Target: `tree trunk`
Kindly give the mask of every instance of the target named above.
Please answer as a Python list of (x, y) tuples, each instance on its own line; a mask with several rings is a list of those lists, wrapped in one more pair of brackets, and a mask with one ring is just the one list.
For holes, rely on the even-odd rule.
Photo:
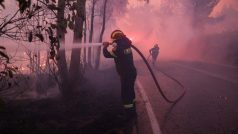
[[(80, 48), (78, 49), (73, 49), (71, 55), (71, 60), (69, 72), (70, 74), (70, 80), (71, 84), (73, 87), (74, 89), (77, 85), (76, 84), (80, 83), (82, 79), (83, 75), (83, 71), (81, 59), (81, 50)], [(82, 42), (83, 32), (83, 26), (85, 19), (85, 8), (86, 0), (77, 0), (77, 13), (75, 19), (74, 36), (73, 41), (75, 46), (76, 45), (80, 45), (76, 43), (80, 43)]]
[[(91, 13), (90, 28), (89, 39), (89, 43), (92, 43), (93, 38), (94, 26), (94, 16), (95, 8), (96, 0), (92, 0), (92, 8)], [(88, 49), (88, 66), (91, 67), (92, 67), (92, 51), (90, 46)]]
[[(84, 43), (88, 42), (87, 41), (86, 38), (87, 40), (87, 22), (85, 18), (84, 25)], [(86, 59), (87, 57), (86, 53), (87, 55), (86, 51), (86, 47), (84, 47), (83, 50), (83, 62), (85, 66), (87, 63)], [(85, 17), (86, 17), (86, 16), (85, 15)]]
[[(67, 65), (65, 51), (64, 49), (60, 49), (58, 53), (60, 58), (57, 63), (58, 69), (59, 69), (59, 73), (61, 81), (60, 86), (59, 84), (60, 90), (63, 96), (67, 94), (69, 91), (68, 92), (69, 84), (68, 78)], [(65, 29), (63, 27), (59, 27), (60, 24), (59, 23), (64, 21), (64, 12), (65, 4), (65, 0), (59, 0), (58, 3), (59, 11), (58, 9), (57, 16), (57, 23), (58, 21), (57, 28), (57, 37), (58, 37), (61, 44), (64, 44), (65, 40)]]
[[(104, 6), (103, 11), (103, 17), (102, 28), (100, 33), (99, 42), (102, 42), (105, 29), (106, 21), (106, 16), (107, 2), (109, 0), (104, 0), (104, 3), (103, 8)], [(97, 49), (96, 58), (95, 64), (95, 68), (98, 69), (100, 65), (100, 59), (101, 51), (101, 47), (100, 45)]]

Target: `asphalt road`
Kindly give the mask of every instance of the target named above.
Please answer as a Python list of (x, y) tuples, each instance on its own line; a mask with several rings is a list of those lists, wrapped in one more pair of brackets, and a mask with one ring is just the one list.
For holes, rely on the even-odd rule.
[(161, 61), (153, 68), (157, 78), (164, 92), (169, 98), (174, 99), (182, 93), (183, 89), (176, 83), (158, 71), (158, 69), (175, 78), (185, 86), (187, 91), (183, 99), (175, 105), (166, 102), (159, 93), (145, 65), (140, 61), (136, 63), (138, 74), (138, 79), (141, 83), (148, 96), (161, 130), (163, 134), (238, 134), (238, 67), (227, 66), (200, 62), (178, 61)]

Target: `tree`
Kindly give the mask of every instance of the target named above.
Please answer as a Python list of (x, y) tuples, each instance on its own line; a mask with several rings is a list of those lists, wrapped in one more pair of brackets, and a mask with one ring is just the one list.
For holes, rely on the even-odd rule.
[(11, 80), (14, 80), (13, 76), (17, 71), (17, 67), (9, 66), (11, 65), (9, 61), (10, 60), (8, 55), (6, 53), (6, 48), (2, 46), (0, 46), (0, 96), (1, 94), (1, 93), (10, 88), (14, 83), (15, 82)]
[[(83, 69), (81, 57), (81, 48), (77, 49), (73, 49), (72, 51), (71, 58), (70, 68), (69, 69), (71, 85), (74, 87), (77, 85), (74, 85), (81, 82), (83, 78)], [(75, 20), (74, 33), (74, 37), (73, 39), (74, 45), (80, 45), (77, 43), (81, 43), (82, 42), (83, 34), (83, 27), (85, 19), (85, 8), (86, 0), (77, 0), (76, 13)]]
[[(54, 60), (56, 62), (50, 62), (53, 64), (57, 64), (59, 68), (60, 80), (64, 82), (59, 82), (58, 77), (54, 77), (58, 82), (60, 88), (61, 89), (65, 89), (68, 83), (67, 80), (67, 72), (64, 70), (67, 70), (67, 66), (65, 58), (65, 53), (59, 50), (60, 45), (60, 41), (64, 41), (65, 23), (59, 23), (59, 25), (55, 24), (56, 19), (60, 21), (66, 22), (64, 18), (62, 20), (62, 14), (64, 14), (64, 1), (59, 1), (57, 8), (55, 0), (37, 0), (33, 2), (30, 0), (16, 0), (19, 4), (19, 9), (10, 17), (7, 16), (2, 18), (0, 28), (1, 37), (8, 38), (14, 40), (33, 42), (40, 42), (48, 45), (49, 51), (48, 55), (50, 59)], [(31, 55), (29, 52), (30, 60), (32, 64), (36, 64), (39, 72), (40, 70), (40, 59), (38, 53), (37, 61), (31, 60)], [(65, 90), (61, 90), (63, 95)], [(48, 60), (45, 62), (49, 64)], [(58, 59), (60, 55), (60, 60)], [(33, 57), (35, 57), (35, 53)]]
[[(25, 41), (34, 42), (40, 41), (42, 42), (44, 41), (44, 37), (42, 33), (44, 25), (44, 24), (39, 25), (39, 18), (42, 17), (42, 13), (44, 13), (45, 7), (47, 8), (47, 6), (44, 7), (43, 8), (42, 4), (46, 5), (42, 1), (41, 4), (38, 4), (38, 0), (36, 3), (33, 3), (29, 0), (15, 0), (18, 2), (19, 6), (16, 12), (11, 15), (7, 15), (1, 18), (0, 19), (0, 37), (3, 38), (7, 38), (13, 40)], [(0, 95), (3, 95), (7, 90), (8, 89), (17, 84), (15, 74), (19, 73), (18, 67), (14, 66), (11, 62), (11, 60), (7, 53), (6, 48), (2, 46), (0, 46)], [(5, 9), (4, 1), (2, 0), (0, 4), (3, 9), (0, 10), (3, 10)], [(33, 21), (37, 22), (36, 25), (32, 25)]]
[[(103, 37), (105, 29), (106, 21), (106, 13), (108, 0), (104, 0), (103, 7), (102, 23), (102, 25), (99, 37), (99, 42), (102, 42), (103, 41)], [(95, 68), (98, 69), (100, 64), (100, 60), (101, 50), (101, 46), (100, 46), (97, 48), (96, 55)]]
[[(90, 10), (90, 26), (89, 37), (89, 41), (90, 43), (93, 42), (93, 36), (97, 36), (95, 37), (99, 39), (96, 41), (102, 42), (105, 29), (106, 29), (106, 22), (110, 20), (110, 18), (114, 13), (115, 17), (118, 16), (122, 15), (125, 13), (127, 4), (128, 4), (128, 0), (123, 0), (111, 1), (106, 0), (100, 1), (96, 0), (92, 0)], [(99, 68), (101, 49), (101, 47), (97, 47), (96, 51), (95, 68), (97, 69)], [(92, 66), (92, 54), (90, 46), (88, 49), (88, 62), (89, 66)], [(98, 30), (94, 30), (96, 26), (96, 27), (100, 26), (100, 29)], [(96, 35), (94, 31), (99, 31)], [(100, 24), (99, 25), (94, 25), (94, 23)], [(94, 18), (98, 17), (97, 18), (97, 19)], [(94, 14), (97, 13), (99, 14)], [(96, 22), (95, 21), (96, 19)]]
[[(59, 71), (59, 75), (61, 80), (60, 84), (60, 88), (63, 95), (68, 94), (68, 87), (70, 87), (68, 72), (66, 59), (65, 50), (66, 49), (62, 49), (58, 51), (59, 57), (60, 57), (57, 63)], [(58, 2), (57, 23), (58, 27), (57, 28), (57, 36), (59, 39), (59, 43), (66, 45), (65, 44), (65, 34), (66, 26), (61, 23), (65, 21), (64, 17), (65, 5), (65, 0), (59, 0)]]
[(192, 3), (193, 19), (193, 23), (195, 27), (201, 27), (201, 25), (203, 25), (209, 22), (209, 16), (213, 10), (214, 7), (218, 4), (220, 0), (193, 0)]
[[(95, 10), (95, 7), (97, 0), (92, 0), (92, 7), (91, 11), (90, 24), (89, 40), (89, 43), (92, 43), (93, 39), (94, 27), (94, 18), (95, 14), (94, 16), (95, 12), (94, 14)], [(91, 69), (92, 65), (92, 61), (90, 60), (92, 60), (92, 56), (90, 55), (92, 55), (91, 48), (90, 46), (88, 49), (88, 65)]]
[[(63, 42), (65, 42), (65, 37), (66, 29), (67, 27), (72, 30), (74, 31), (73, 40), (74, 45), (77, 45), (82, 42), (83, 32), (83, 26), (85, 19), (85, 6), (86, 0), (66, 0), (68, 1), (63, 0), (59, 0), (58, 2), (57, 23), (57, 36), (59, 39), (59, 43), (67, 45)], [(72, 94), (73, 90), (78, 86), (81, 81), (83, 77), (83, 68), (81, 60), (81, 49), (73, 49), (71, 55), (71, 60), (69, 68), (67, 66), (65, 51), (65, 49), (61, 49), (58, 53), (59, 53), (58, 67), (61, 81), (61, 88), (63, 95), (67, 96)], [(67, 14), (66, 18), (65, 14)]]

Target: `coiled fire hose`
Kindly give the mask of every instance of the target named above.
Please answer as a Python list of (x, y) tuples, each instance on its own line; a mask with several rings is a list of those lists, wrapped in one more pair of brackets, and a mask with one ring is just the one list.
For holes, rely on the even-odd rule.
[(167, 102), (172, 103), (176, 103), (184, 96), (186, 92), (185, 88), (179, 81), (165, 73), (161, 71), (159, 71), (168, 77), (173, 80), (181, 86), (184, 90), (183, 92), (177, 99), (173, 100), (169, 99), (164, 93), (161, 88), (157, 80), (157, 79), (154, 74), (152, 69), (144, 56), (138, 48), (133, 45), (130, 46), (141, 56), (141, 57), (145, 63), (147, 67), (150, 72), (155, 83), (158, 90), (162, 96)]

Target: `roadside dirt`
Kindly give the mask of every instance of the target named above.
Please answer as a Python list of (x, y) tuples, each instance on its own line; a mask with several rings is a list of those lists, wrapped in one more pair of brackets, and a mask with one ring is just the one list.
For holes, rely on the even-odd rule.
[(120, 84), (119, 78), (116, 73), (115, 69), (108, 69), (101, 71), (89, 71), (86, 75), (87, 80), (85, 82), (78, 90), (75, 94), (71, 96), (69, 100), (62, 99), (61, 97), (51, 97), (43, 99), (30, 99), (18, 100), (12, 101), (6, 105), (5, 109), (0, 113), (0, 133), (3, 134), (72, 134), (105, 134), (120, 133), (123, 128), (122, 122), (115, 117), (122, 113), (122, 110), (120, 98)]

